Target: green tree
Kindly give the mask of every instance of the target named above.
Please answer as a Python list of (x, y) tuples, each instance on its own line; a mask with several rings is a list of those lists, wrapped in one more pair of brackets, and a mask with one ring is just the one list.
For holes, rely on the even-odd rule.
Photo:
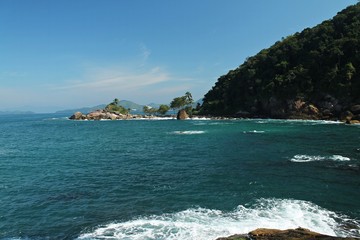
[[(253, 116), (272, 117), (271, 113), (275, 106), (283, 109), (286, 114), (292, 114), (291, 102), (298, 98), (306, 102), (322, 105), (325, 96), (330, 96), (337, 100), (339, 104), (344, 107), (356, 104), (360, 101), (360, 55), (355, 53), (360, 53), (360, 2), (345, 9), (333, 18), (314, 27), (305, 29), (301, 33), (296, 33), (277, 42), (269, 48), (262, 50), (254, 56), (249, 58), (236, 69), (229, 71), (226, 75), (219, 77), (213, 88), (205, 94), (204, 101), (200, 110), (201, 114), (224, 115), (231, 115), (243, 112), (252, 113)], [(332, 114), (339, 114), (337, 111)]]
[(356, 72), (356, 70), (352, 63), (351, 62), (345, 65), (346, 76), (347, 80), (351, 80), (353, 76)]
[(114, 106), (115, 105), (118, 105), (119, 103), (119, 99), (117, 98), (116, 97), (113, 101)]
[(186, 105), (191, 105), (193, 102), (193, 98), (191, 93), (190, 92), (186, 92), (184, 97), (185, 97), (185, 101)]
[(186, 101), (185, 97), (177, 97), (173, 99), (170, 104), (170, 108), (175, 109), (173, 110), (178, 109), (179, 109), (185, 106), (186, 105)]
[(112, 102), (105, 107), (105, 110), (109, 112), (113, 112), (119, 114), (128, 114), (129, 112), (128, 110), (123, 107), (119, 105), (118, 106), (119, 101), (116, 97)]
[(143, 108), (143, 112), (149, 114), (151, 113), (151, 107), (147, 106), (144, 106)]
[(164, 115), (169, 111), (170, 107), (167, 105), (160, 105), (159, 109), (157, 111), (159, 114)]
[(192, 105), (193, 101), (192, 94), (190, 92), (186, 92), (184, 96), (174, 98), (170, 104), (170, 108), (175, 109), (179, 109), (185, 107), (183, 106), (188, 106)]

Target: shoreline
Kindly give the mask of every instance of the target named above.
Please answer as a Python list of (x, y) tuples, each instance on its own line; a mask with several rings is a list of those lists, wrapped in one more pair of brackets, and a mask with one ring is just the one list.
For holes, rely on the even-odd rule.
[[(82, 121), (105, 121), (128, 120), (177, 120), (177, 115), (169, 115), (159, 116), (155, 115), (129, 114), (119, 114), (112, 112), (108, 112), (104, 110), (96, 110), (98, 111), (91, 112), (87, 114), (83, 114), (79, 112), (74, 113), (72, 116), (68, 117), (69, 120)], [(288, 118), (276, 118), (246, 117), (224, 116), (198, 115), (193, 116), (181, 120), (260, 120), (258, 121), (267, 120), (282, 121), (286, 121), (303, 122), (323, 122), (331, 124), (338, 124), (359, 125), (360, 122), (349, 121), (338, 119), (327, 119), (295, 118), (292, 117)]]

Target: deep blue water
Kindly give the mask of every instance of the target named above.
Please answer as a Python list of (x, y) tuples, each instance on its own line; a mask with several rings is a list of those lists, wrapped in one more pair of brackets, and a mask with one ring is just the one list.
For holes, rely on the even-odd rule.
[(331, 235), (360, 237), (360, 126), (325, 122), (266, 120), (234, 120), (230, 121), (196, 120), (181, 121), (171, 120), (91, 121), (71, 121), (55, 115), (0, 116), (0, 239), (212, 239), (237, 233), (245, 233), (258, 227), (285, 228), (303, 227)]

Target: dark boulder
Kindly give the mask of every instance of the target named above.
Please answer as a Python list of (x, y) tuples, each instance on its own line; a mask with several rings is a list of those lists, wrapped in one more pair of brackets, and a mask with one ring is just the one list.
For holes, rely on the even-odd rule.
[(68, 119), (75, 120), (83, 120), (84, 119), (84, 115), (80, 112), (76, 112)]
[(188, 114), (187, 113), (183, 108), (181, 111), (180, 109), (177, 115), (177, 119), (180, 120), (184, 120), (189, 118)]
[(341, 114), (341, 120), (344, 121), (350, 121), (353, 117), (354, 116), (352, 112), (348, 111), (344, 112)]

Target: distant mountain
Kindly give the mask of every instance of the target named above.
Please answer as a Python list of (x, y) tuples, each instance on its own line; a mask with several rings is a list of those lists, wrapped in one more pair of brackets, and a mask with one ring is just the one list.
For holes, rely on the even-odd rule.
[(106, 106), (106, 104), (102, 104), (100, 105), (99, 105), (91, 107), (87, 107), (72, 109), (61, 110), (56, 112), (56, 113), (67, 114), (72, 114), (76, 112), (80, 112), (86, 114), (99, 109), (104, 109)]
[(119, 106), (120, 105), (126, 109), (131, 109), (131, 111), (142, 111), (143, 107), (143, 105), (138, 104), (131, 101), (126, 100), (122, 100), (119, 102)]
[(202, 114), (239, 116), (250, 117), (332, 119), (354, 119), (352, 115), (360, 120), (360, 70), (360, 2), (340, 12), (331, 20), (327, 20), (312, 28), (306, 28), (301, 32), (287, 37), (277, 42), (272, 46), (247, 59), (242, 65), (219, 78), (215, 85), (205, 96), (202, 110)]
[(153, 108), (159, 108), (161, 104), (154, 103), (150, 103), (146, 105), (150, 107)]
[[(103, 104), (99, 105), (91, 107), (86, 107), (73, 109), (69, 109), (58, 111), (55, 113), (66, 114), (72, 114), (76, 112), (80, 112), (84, 114), (86, 114), (99, 109), (103, 109), (105, 108), (107, 104)], [(142, 105), (135, 103), (131, 101), (125, 100), (121, 100), (118, 104), (126, 109), (130, 109), (130, 112), (135, 114), (139, 114), (143, 113), (143, 109), (144, 105)], [(151, 106), (153, 108), (157, 108), (162, 104), (151, 103), (149, 104), (147, 104), (147, 106)]]
[[(87, 107), (70, 109), (62, 110), (55, 112), (58, 114), (66, 114), (70, 115), (76, 112), (80, 112), (84, 114), (87, 114), (93, 111), (105, 108), (107, 104), (102, 104), (95, 106), (91, 107)], [(121, 100), (118, 104), (126, 109), (130, 109), (130, 113), (135, 114), (143, 114), (143, 108), (145, 105), (138, 104), (134, 102), (127, 100)], [(150, 106), (152, 108), (158, 108), (163, 104), (152, 103), (148, 103), (150, 104), (146, 104), (146, 106)], [(197, 106), (197, 103), (200, 103), (201, 106), (203, 102), (203, 99), (199, 99), (192, 104), (194, 108)], [(174, 112), (170, 110), (168, 113), (170, 114), (174, 114)]]

